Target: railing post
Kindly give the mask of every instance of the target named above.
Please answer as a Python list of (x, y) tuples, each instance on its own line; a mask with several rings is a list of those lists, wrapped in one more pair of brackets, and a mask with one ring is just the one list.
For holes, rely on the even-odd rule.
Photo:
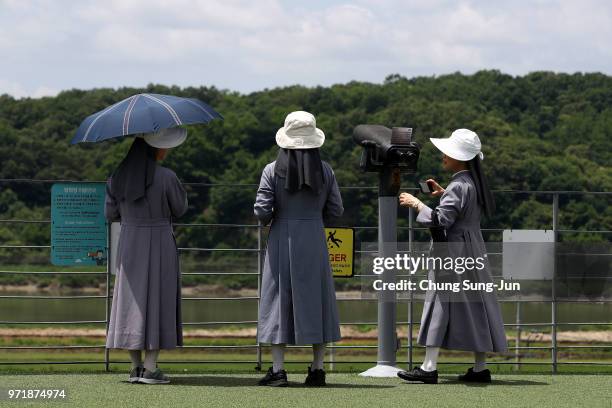
[[(110, 320), (111, 300), (110, 294), (111, 274), (111, 267), (112, 269), (111, 260), (111, 224), (110, 221), (107, 225), (107, 240), (106, 285), (105, 312), (105, 326), (106, 338), (108, 338), (109, 324)], [(109, 348), (104, 347), (104, 357), (105, 371), (108, 372), (110, 371), (110, 352)]]
[[(409, 291), (408, 314), (408, 328), (407, 332), (408, 348), (408, 369), (412, 371), (413, 365), (413, 299), (413, 291)], [(412, 207), (409, 208), (408, 225), (408, 229), (409, 233), (408, 238), (409, 252), (410, 256), (413, 256), (412, 252), (413, 250), (413, 211)]]
[[(257, 247), (258, 251), (257, 278), (257, 301), (258, 305), (257, 312), (259, 317), (260, 304), (261, 300), (261, 286), (262, 274), (263, 252), (263, 235), (262, 231), (263, 227), (261, 221), (258, 221), (257, 232)], [(257, 343), (256, 354), (257, 364), (255, 368), (258, 372), (262, 370), (262, 351), (261, 344), (257, 338)]]
[(515, 351), (515, 359), (516, 363), (515, 366), (515, 370), (520, 370), (520, 360), (521, 358), (520, 353), (520, 349), (521, 327), (520, 325), (521, 321), (521, 304), (520, 300), (516, 302), (516, 328)]
[(557, 344), (557, 312), (556, 291), (557, 269), (557, 237), (559, 210), (559, 193), (553, 193), (553, 212), (552, 216), (553, 240), (553, 266), (552, 289), (551, 315), (552, 335), (552, 372), (557, 373), (558, 351)]

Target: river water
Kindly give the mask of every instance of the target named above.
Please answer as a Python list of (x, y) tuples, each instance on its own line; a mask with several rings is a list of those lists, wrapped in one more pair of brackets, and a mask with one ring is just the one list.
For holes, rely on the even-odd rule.
[[(26, 298), (14, 299), (0, 299), (0, 321), (64, 321), (105, 320), (105, 299), (31, 299)], [(182, 306), (184, 322), (200, 322), (257, 320), (257, 301), (253, 299), (237, 300), (184, 300)], [(589, 323), (596, 322), (612, 324), (612, 303), (569, 303), (559, 302), (558, 307), (558, 321), (564, 323)], [(360, 323), (375, 322), (377, 317), (376, 300), (354, 300), (350, 301), (338, 299), (341, 322)], [(523, 302), (521, 306), (521, 323), (551, 323), (551, 305), (547, 302)], [(501, 302), (505, 323), (512, 323), (516, 322), (516, 302)], [(401, 300), (398, 304), (398, 321), (405, 322), (408, 318), (408, 303)], [(422, 306), (421, 302), (415, 302), (413, 314), (415, 323), (420, 320)], [(211, 295), (219, 298), (225, 295)], [(3, 295), (10, 294), (3, 291)], [(568, 331), (571, 327), (564, 327)]]

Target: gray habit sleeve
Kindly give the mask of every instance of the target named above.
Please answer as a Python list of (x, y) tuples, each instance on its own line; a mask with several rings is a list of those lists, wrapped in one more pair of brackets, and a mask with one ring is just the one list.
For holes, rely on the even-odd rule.
[(334, 172), (330, 169), (331, 174), (330, 181), (330, 185), (327, 200), (324, 207), (323, 211), (323, 215), (325, 226), (332, 222), (336, 219), (342, 216), (344, 210), (341, 196), (340, 192)]
[(111, 178), (109, 178), (106, 184), (105, 205), (104, 210), (105, 218), (110, 222), (116, 221), (120, 220), (120, 215), (119, 206), (115, 199), (111, 193)]
[(168, 177), (165, 186), (169, 207), (174, 218), (180, 217), (187, 211), (188, 207), (187, 195), (185, 190), (180, 181), (174, 172), (171, 172), (171, 177)]
[(463, 197), (461, 184), (456, 182), (451, 182), (441, 197), (439, 205), (433, 209), (427, 206), (423, 207), (417, 216), (416, 221), (427, 226), (440, 226), (447, 229), (452, 226), (459, 215), (464, 205), (464, 201)]
[(274, 171), (272, 165), (267, 165), (263, 170), (254, 206), (254, 214), (265, 226), (272, 220), (274, 211)]

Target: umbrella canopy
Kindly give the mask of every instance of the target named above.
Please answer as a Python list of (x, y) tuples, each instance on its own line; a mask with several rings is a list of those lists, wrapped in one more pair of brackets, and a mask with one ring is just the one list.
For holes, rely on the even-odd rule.
[(223, 119), (223, 117), (207, 104), (197, 99), (180, 97), (168, 95), (141, 93), (130, 97), (114, 104), (86, 118), (81, 124), (71, 142), (73, 144), (81, 142), (97, 142), (109, 139), (128, 135), (153, 132), (164, 129), (186, 124), (207, 123), (216, 118)]

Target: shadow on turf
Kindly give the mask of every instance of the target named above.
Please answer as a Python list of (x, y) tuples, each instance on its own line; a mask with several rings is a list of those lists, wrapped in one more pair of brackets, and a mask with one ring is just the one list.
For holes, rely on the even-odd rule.
[[(181, 376), (172, 378), (170, 385), (193, 386), (205, 386), (228, 387), (233, 387), (256, 386), (258, 378), (248, 377), (243, 377), (205, 376)], [(326, 388), (361, 388), (372, 389), (395, 388), (391, 385), (359, 384), (327, 383)], [(289, 387), (294, 388), (306, 388), (303, 383), (289, 381)]]
[(545, 382), (526, 380), (499, 380), (493, 379), (491, 383), (473, 383), (460, 381), (455, 378), (450, 379), (444, 379), (438, 384), (450, 384), (448, 385), (460, 384), (471, 387), (483, 387), (499, 385), (510, 386), (540, 385), (550, 385), (549, 383)]
[[(235, 387), (256, 386), (257, 380), (252, 377), (238, 377), (208, 376), (183, 376), (172, 378), (171, 383), (167, 385), (196, 386)], [(526, 380), (493, 380), (492, 383), (472, 383), (459, 381), (456, 379), (446, 379), (442, 378), (438, 385), (464, 385), (470, 387), (485, 387), (498, 385), (509, 386), (544, 385), (551, 385), (545, 382)], [(343, 388), (348, 389), (353, 388), (376, 389), (393, 388), (397, 385), (356, 384), (328, 383), (326, 388)], [(309, 388), (302, 383), (289, 381), (289, 387), (294, 388)], [(422, 384), (418, 382), (404, 382), (404, 384)], [(129, 384), (128, 380), (121, 382)]]

